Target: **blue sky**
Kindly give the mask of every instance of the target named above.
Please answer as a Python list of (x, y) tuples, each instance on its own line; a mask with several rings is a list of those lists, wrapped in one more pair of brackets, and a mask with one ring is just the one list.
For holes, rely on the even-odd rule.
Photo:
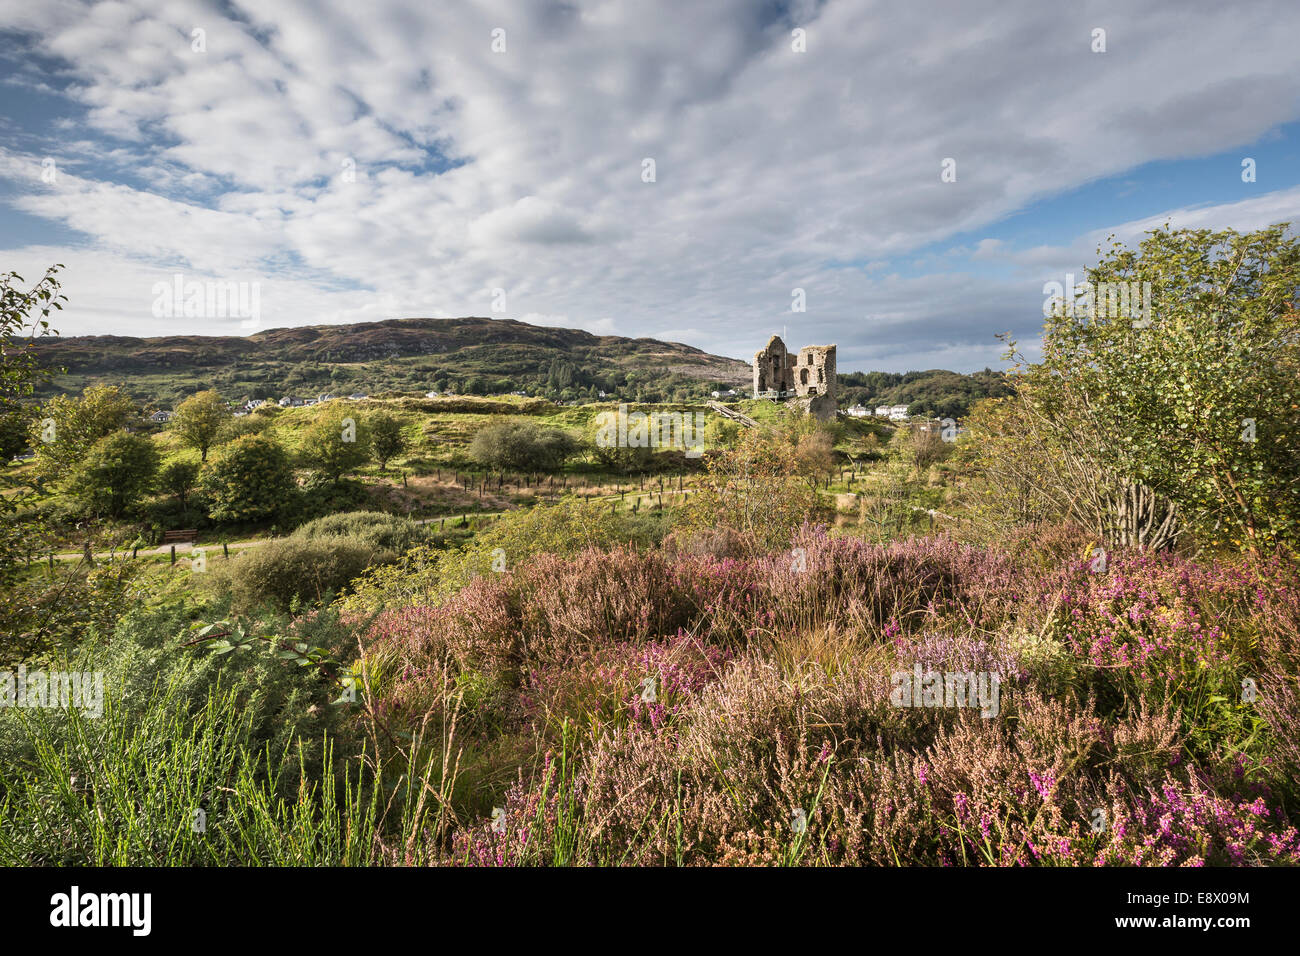
[[(30, 276), (61, 260), (70, 304), (59, 325), (64, 334), (241, 334), (281, 326), (425, 316), (486, 315), (621, 335), (658, 337), (745, 359), (783, 328), (791, 345), (838, 343), (840, 370), (997, 367), (1000, 331), (1010, 330), (1032, 355), (1046, 283), (1080, 272), (1107, 233), (1135, 243), (1155, 223), (1242, 230), (1300, 218), (1300, 7), (1289, 2), (911, 2), (540, 2), (210, 3), (194, 0), (159, 3), (0, 0), (0, 239), (7, 268)], [(261, 308), (255, 324), (221, 313), (176, 320), (154, 314), (155, 286), (181, 273), (188, 282), (257, 282)], [(793, 289), (804, 289), (808, 311), (791, 312)], [(941, 182), (941, 163), (955, 158), (956, 182)], [(1256, 181), (1242, 182), (1242, 158), (1255, 159)], [(1106, 51), (1094, 51), (1096, 29), (1105, 30)]]

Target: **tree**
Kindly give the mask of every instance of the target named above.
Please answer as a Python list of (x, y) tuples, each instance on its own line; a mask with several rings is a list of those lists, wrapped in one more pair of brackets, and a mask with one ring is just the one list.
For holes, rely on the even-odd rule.
[(215, 390), (206, 390), (198, 393), (185, 400), (177, 409), (171, 426), (183, 445), (198, 450), (202, 462), (206, 462), (210, 447), (219, 441), (227, 422), (231, 420), (231, 412)]
[(15, 457), (29, 447), (32, 414), (25, 408), (17, 405), (8, 410), (0, 410), (0, 467), (6, 465)]
[(370, 458), (370, 439), (368, 427), (345, 407), (322, 412), (305, 432), (299, 454), (302, 464), (330, 478), (336, 483), (345, 475), (361, 467)]
[(832, 427), (821, 424), (816, 418), (798, 411), (788, 410), (777, 428), (777, 435), (788, 448), (788, 453), (795, 472), (799, 475), (813, 488), (834, 473), (835, 463), (833, 448), (835, 437)]
[(281, 445), (272, 439), (261, 435), (248, 435), (224, 445), (218, 454), (202, 471), (200, 486), (211, 502), (210, 514), (217, 521), (255, 521), (271, 517), (283, 508), (295, 488), (293, 472), (289, 457)]
[[(0, 584), (9, 581), (15, 573), (19, 556), (30, 550), (38, 531), (28, 523), (9, 520), (25, 494), (21, 483), (6, 473), (14, 452), (29, 443), (10, 432), (29, 417), (20, 402), (32, 393), (36, 384), (49, 374), (39, 366), (32, 339), (51, 334), (48, 317), (51, 310), (61, 310), (65, 297), (60, 294), (57, 274), (63, 265), (55, 264), (32, 288), (24, 290), (15, 285), (23, 281), (21, 276), (11, 272), (0, 276), (0, 413), (5, 423), (4, 453), (0, 458), (0, 514), (5, 520), (0, 521)], [(0, 632), (9, 629), (2, 619), (6, 616), (0, 612)]]
[[(10, 411), (20, 398), (31, 394), (37, 382), (48, 375), (40, 367), (33, 339), (55, 333), (49, 327), (50, 310), (62, 310), (66, 297), (60, 294), (57, 274), (64, 266), (57, 264), (48, 269), (43, 277), (30, 289), (25, 291), (15, 286), (24, 280), (15, 272), (0, 275), (0, 407), (0, 411)], [(40, 318), (32, 317), (39, 310)]]
[(951, 445), (943, 440), (941, 428), (932, 423), (923, 424), (905, 424), (897, 430), (889, 443), (898, 453), (900, 460), (921, 472), (927, 471), (931, 466), (944, 460), (951, 450)]
[(388, 461), (402, 453), (405, 449), (407, 444), (400, 422), (394, 417), (382, 412), (371, 417), (368, 422), (371, 440), (372, 453), (382, 470), (386, 470)]
[(187, 505), (190, 494), (197, 484), (201, 464), (189, 459), (173, 459), (163, 466), (159, 474), (159, 484), (162, 489), (176, 497), (186, 516), (188, 512)]
[(1030, 426), (1029, 439), (1046, 444), (1060, 465), (1057, 479), (1112, 544), (1155, 547), (1172, 544), (1186, 527), (1206, 543), (1229, 545), (1257, 554), (1281, 545), (1295, 549), (1300, 519), (1300, 343), (1295, 302), (1300, 286), (1300, 240), (1286, 237), (1286, 223), (1253, 232), (1156, 229), (1134, 251), (1116, 242), (1088, 274), (1079, 299), (1056, 306), (1046, 323), (1042, 363), (1020, 367), (1018, 417)]
[(118, 430), (102, 438), (92, 446), (76, 470), (70, 483), (78, 498), (94, 511), (107, 513), (111, 517), (119, 517), (151, 488), (158, 468), (159, 456), (153, 441), (147, 436)]
[(788, 546), (794, 530), (814, 515), (818, 506), (817, 494), (800, 474), (789, 453), (789, 442), (780, 435), (764, 429), (746, 429), (734, 447), (710, 456), (698, 492), (690, 497), (686, 507), (685, 526), (696, 531), (729, 528), (749, 538), (762, 550)]
[(476, 461), (491, 468), (518, 471), (551, 470), (559, 467), (577, 449), (577, 444), (569, 434), (559, 429), (543, 428), (531, 422), (513, 422), (507, 421), (491, 425), (479, 431), (471, 442), (468, 455)]
[(137, 409), (133, 401), (116, 386), (93, 386), (86, 389), (81, 397), (57, 396), (46, 402), (32, 424), (30, 436), (36, 455), (38, 473), (48, 479), (63, 479), (75, 473), (91, 447), (101, 439), (124, 428), (136, 419)]
[(608, 425), (601, 423), (602, 416), (598, 415), (589, 425), (584, 436), (584, 447), (598, 465), (607, 470), (622, 474), (644, 471), (653, 458), (654, 448), (646, 444), (621, 443), (608, 440)]

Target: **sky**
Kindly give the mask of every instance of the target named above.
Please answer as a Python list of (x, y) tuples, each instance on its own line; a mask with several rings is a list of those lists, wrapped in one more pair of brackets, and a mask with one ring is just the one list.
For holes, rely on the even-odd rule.
[[(1155, 226), (1250, 229), (1300, 218), (1300, 2), (1013, 0), (592, 2), (411, 0), (324, 3), (306, 0), (105, 2), (0, 0), (0, 268), (33, 279), (58, 261), (69, 303), (56, 324), (61, 334), (246, 334), (271, 328), (422, 316), (488, 316), (624, 336), (666, 339), (746, 360), (777, 332), (792, 346), (837, 343), (839, 371), (1001, 368), (999, 333), (1009, 331), (1033, 358), (1047, 283), (1081, 275), (1109, 234), (1133, 245)], [(247, 283), (258, 309), (168, 313), (162, 291), (180, 275), (183, 283)]]

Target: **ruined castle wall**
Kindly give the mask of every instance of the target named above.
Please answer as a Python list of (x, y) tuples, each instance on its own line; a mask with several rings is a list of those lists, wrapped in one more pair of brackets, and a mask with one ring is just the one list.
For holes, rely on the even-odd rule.
[(835, 346), (809, 346), (800, 350), (794, 369), (794, 385), (797, 395), (802, 397), (817, 395), (834, 398), (836, 389), (836, 377)]

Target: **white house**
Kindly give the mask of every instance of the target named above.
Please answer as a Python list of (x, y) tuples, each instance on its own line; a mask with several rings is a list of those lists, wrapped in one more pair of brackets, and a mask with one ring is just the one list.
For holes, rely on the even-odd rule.
[(173, 413), (169, 411), (164, 411), (160, 410), (152, 414), (149, 420), (156, 423), (165, 423), (171, 420)]
[(439, 391), (435, 390), (431, 390), (425, 393), (425, 398), (436, 398), (440, 397)]
[(368, 398), (367, 394), (358, 392), (353, 394), (349, 396), (349, 400), (363, 400)]
[(904, 421), (908, 419), (908, 405), (895, 405), (890, 407), (889, 412), (889, 419), (895, 421)]
[(875, 410), (875, 417), (888, 418), (890, 414), (890, 406), (878, 406)]
[(851, 417), (861, 418), (866, 417), (870, 414), (868, 409), (860, 404), (857, 404), (847, 409), (846, 414)]

